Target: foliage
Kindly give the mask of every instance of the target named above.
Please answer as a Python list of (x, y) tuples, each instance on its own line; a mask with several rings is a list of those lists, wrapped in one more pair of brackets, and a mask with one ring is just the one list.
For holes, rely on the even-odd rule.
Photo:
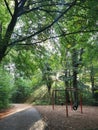
[(35, 105), (35, 104), (38, 105), (42, 105), (49, 104), (49, 96), (48, 91), (46, 85), (43, 85), (39, 86), (35, 89), (32, 91), (31, 96), (28, 98), (27, 102), (31, 103)]
[[(30, 95), (30, 90), (35, 91), (36, 88), (40, 88), (44, 84), (48, 85), (48, 91), (54, 86), (58, 84), (62, 84), (61, 82), (55, 81), (57, 77), (56, 76), (63, 73), (64, 77), (64, 81), (63, 88), (68, 87), (80, 87), (83, 92), (83, 97), (85, 102), (91, 102), (92, 98), (92, 90), (94, 90), (89, 86), (93, 87), (98, 83), (97, 76), (98, 78), (98, 59), (97, 61), (98, 53), (98, 38), (97, 34), (98, 28), (98, 20), (97, 15), (98, 1), (96, 0), (62, 0), (42, 0), (44, 1), (37, 0), (36, 2), (31, 0), (23, 0), (25, 1), (19, 0), (14, 1), (6, 0), (5, 2), (1, 0), (0, 11), (0, 62), (2, 61), (3, 65), (9, 66), (9, 64), (14, 64), (14, 70), (13, 70), (15, 77), (15, 87), (13, 90), (13, 95), (12, 100), (15, 102), (24, 102)], [(82, 81), (81, 87), (76, 83)], [(91, 66), (93, 66), (93, 74), (91, 74)], [(89, 85), (87, 89), (86, 85)], [(53, 75), (55, 78), (52, 79)], [(3, 56), (5, 58), (2, 60)], [(94, 77), (89, 77), (92, 75)]]
[[(6, 30), (7, 25), (8, 27), (8, 21), (10, 21), (10, 16), (8, 11), (7, 8), (4, 7), (4, 2), (1, 0), (0, 3), (1, 3), (0, 6), (0, 23), (2, 26), (2, 30), (1, 29), (0, 31), (2, 31), (2, 32), (2, 36), (3, 38)], [(1, 33), (1, 32), (0, 32), (0, 33)]]
[(11, 100), (10, 101), (12, 94), (12, 92), (11, 94), (13, 87), (13, 79), (11, 75), (7, 72), (5, 71), (0, 67), (0, 109), (8, 107)]
[(98, 91), (97, 89), (94, 93), (94, 97), (97, 102), (98, 100)]
[[(67, 12), (71, 8), (76, 4), (76, 0), (70, 1), (70, 4), (66, 4), (66, 3), (64, 0), (65, 5), (61, 4), (61, 2), (56, 0), (55, 2), (54, 0), (52, 1), (45, 0), (43, 1), (33, 2), (29, 0), (20, 1), (22, 0), (17, 1), (17, 0), (13, 2), (12, 0), (11, 2), (8, 0), (6, 1), (2, 1), (2, 4), (4, 9), (3, 10), (7, 9), (8, 15), (10, 15), (10, 19), (11, 20), (7, 21), (7, 26), (6, 28), (4, 37), (2, 37), (2, 29), (1, 30), (1, 39), (0, 54), (0, 61), (1, 63), (2, 59), (8, 51), (8, 48), (10, 52), (10, 48), (14, 45), (19, 44), (17, 43), (24, 45), (34, 45), (35, 43), (39, 43), (46, 40), (49, 36), (50, 32), (50, 28)], [(28, 40), (32, 42), (28, 44)], [(60, 12), (57, 11), (59, 10)], [(1, 13), (0, 15), (2, 15)], [(0, 27), (2, 28), (2, 26)], [(61, 6), (63, 7), (60, 7)]]
[(30, 80), (27, 80), (19, 78), (20, 79), (15, 80), (15, 88), (13, 89), (12, 96), (12, 101), (15, 103), (20, 103), (25, 102), (28, 97), (29, 97), (31, 92), (31, 86), (32, 88), (31, 84), (32, 85)]
[(42, 80), (42, 75), (39, 71), (37, 72), (36, 73), (36, 74), (32, 76), (31, 83), (32, 81), (32, 91), (33, 91), (41, 87), (44, 83)]

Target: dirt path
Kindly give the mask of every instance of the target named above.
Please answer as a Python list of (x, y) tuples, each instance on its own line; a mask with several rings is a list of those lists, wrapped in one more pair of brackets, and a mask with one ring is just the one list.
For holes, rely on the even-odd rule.
[[(52, 106), (35, 106), (33, 107), (27, 104), (14, 104), (14, 107), (4, 112), (1, 112), (0, 115), (0, 130), (45, 130), (45, 126), (46, 128), (46, 130), (98, 130), (98, 107), (83, 106), (83, 114), (80, 113), (80, 108), (76, 111), (72, 111), (69, 106), (69, 116), (67, 119), (66, 115), (66, 111), (65, 106), (55, 106), (54, 110), (53, 111)], [(43, 117), (44, 121), (43, 121), (41, 117)], [(39, 113), (40, 111), (40, 115)]]
[(12, 105), (9, 109), (3, 110), (0, 111), (0, 119), (2, 119), (13, 114), (17, 112), (19, 112), (32, 107), (31, 105), (27, 104), (12, 104)]
[(83, 106), (83, 114), (81, 114), (80, 110), (80, 106), (77, 111), (72, 111), (69, 106), (69, 110), (68, 108), (69, 112), (69, 116), (67, 119), (66, 114), (66, 107), (64, 106), (55, 106), (54, 110), (53, 111), (52, 106), (35, 106), (35, 107), (42, 115), (44, 119), (47, 123), (48, 127), (48, 130), (98, 130), (98, 107)]
[(13, 108), (6, 111), (7, 112), (2, 112), (0, 113), (1, 117), (0, 122), (0, 130), (43, 130), (45, 126), (44, 122), (43, 122), (39, 113), (35, 108), (29, 105), (25, 104), (17, 104), (17, 105), (15, 104)]

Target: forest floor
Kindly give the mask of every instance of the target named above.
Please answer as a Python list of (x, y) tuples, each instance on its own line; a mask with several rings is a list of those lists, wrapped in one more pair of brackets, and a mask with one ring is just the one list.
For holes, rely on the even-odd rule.
[(69, 117), (66, 117), (66, 110), (65, 106), (55, 106), (53, 111), (52, 106), (35, 106), (35, 107), (41, 114), (43, 118), (43, 119), (47, 124), (48, 130), (98, 130), (98, 107), (90, 106), (83, 106), (83, 114), (81, 114), (80, 109), (79, 107), (77, 111), (70, 110), (72, 109), (70, 107), (68, 108), (69, 112)]
[[(52, 106), (43, 106), (38, 105), (36, 106), (32, 106), (38, 110), (42, 117), (42, 120), (46, 123), (44, 124), (48, 127), (46, 127), (46, 130), (98, 130), (98, 107), (90, 106), (83, 106), (83, 114), (81, 114), (80, 110), (80, 106), (77, 111), (72, 111), (70, 107), (68, 108), (69, 114), (68, 118), (67, 116), (66, 118), (66, 107), (64, 106), (54, 106), (54, 110), (53, 111)], [(32, 107), (31, 105), (25, 104), (17, 104), (15, 105), (11, 108), (5, 111), (1, 111), (0, 114), (0, 119), (4, 118), (17, 112), (19, 112)], [(41, 129), (36, 129), (39, 130)]]

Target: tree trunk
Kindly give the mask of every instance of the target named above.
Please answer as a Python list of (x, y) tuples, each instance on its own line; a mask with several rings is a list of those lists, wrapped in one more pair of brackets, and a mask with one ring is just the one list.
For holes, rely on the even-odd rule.
[(75, 89), (74, 94), (74, 102), (76, 102), (77, 104), (78, 100), (78, 96), (77, 87), (78, 89), (77, 84), (77, 77), (78, 71), (77, 73), (78, 65), (77, 60), (78, 62), (77, 50), (75, 49), (73, 49), (72, 55), (72, 59), (73, 73), (73, 88)]
[[(67, 78), (68, 78), (68, 72), (69, 71), (65, 70), (65, 84), (66, 88), (67, 88), (71, 87), (69, 86), (69, 82)], [(70, 102), (70, 100), (69, 91), (66, 91), (67, 97), (67, 101)], [(67, 80), (66, 81), (66, 79), (67, 79)]]
[[(2, 60), (4, 56), (5, 58), (6, 52), (9, 46), (9, 42), (12, 34), (17, 21), (17, 19), (18, 15), (17, 17), (18, 12), (18, 8), (19, 7), (15, 6), (15, 10), (11, 20), (7, 28), (5, 35), (3, 39), (0, 38), (0, 63)], [(2, 38), (2, 33), (1, 36)]]

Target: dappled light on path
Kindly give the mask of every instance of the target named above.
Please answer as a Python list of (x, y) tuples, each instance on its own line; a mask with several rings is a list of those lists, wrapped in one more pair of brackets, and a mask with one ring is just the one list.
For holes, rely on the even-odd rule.
[(33, 107), (31, 105), (25, 104), (12, 104), (14, 105), (10, 108), (4, 111), (1, 111), (0, 114), (0, 119), (2, 119), (16, 113), (27, 109)]
[(31, 128), (28, 130), (46, 130), (44, 129), (48, 126), (47, 125), (42, 119), (36, 122), (35, 121), (35, 125), (34, 123)]
[(64, 105), (62, 106), (58, 105), (60, 106), (55, 105), (53, 110), (51, 105), (47, 106), (43, 105), (43, 106), (38, 105), (40, 106), (35, 106), (35, 107), (41, 114), (43, 118), (43, 119), (47, 124), (48, 129), (51, 130), (98, 130), (98, 107), (92, 106), (83, 106), (83, 114), (81, 114), (80, 110), (80, 106), (77, 111), (71, 110), (71, 107), (69, 106), (68, 105), (69, 117), (66, 117), (66, 106)]

